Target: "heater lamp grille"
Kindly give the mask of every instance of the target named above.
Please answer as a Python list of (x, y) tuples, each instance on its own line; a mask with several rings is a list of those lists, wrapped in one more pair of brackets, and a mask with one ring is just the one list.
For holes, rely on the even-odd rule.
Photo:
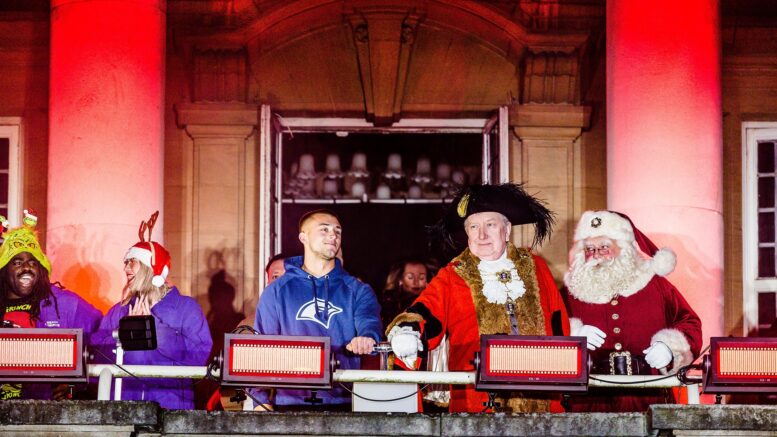
[(49, 380), (53, 378), (64, 378), (68, 380), (84, 378), (83, 371), (83, 354), (82, 333), (80, 329), (5, 329), (0, 329), (0, 380), (21, 382), (28, 381)]
[(710, 354), (704, 357), (704, 363), (703, 392), (708, 393), (777, 393), (777, 338), (753, 337), (711, 337), (710, 342)]
[(490, 335), (481, 337), (481, 349), (478, 360), (476, 389), (485, 391), (506, 390), (541, 391), (586, 391), (588, 379), (588, 356), (584, 337), (517, 336)]
[(232, 343), (232, 351), (231, 370), (234, 375), (271, 375), (275, 376), (292, 375), (299, 377), (321, 377), (324, 369), (324, 349), (322, 344), (315, 344), (296, 342), (276, 342), (266, 341), (260, 342), (236, 341)]
[(718, 349), (718, 375), (726, 377), (741, 377), (766, 376), (773, 377), (777, 376), (777, 343), (770, 347), (758, 346), (759, 345), (749, 347), (739, 344), (740, 345), (722, 346)]
[(330, 339), (326, 337), (254, 335), (246, 334), (226, 334), (225, 339), (224, 364), (222, 383), (226, 385), (302, 388), (326, 388), (331, 386)]
[(488, 350), (488, 372), (493, 374), (514, 375), (577, 375), (580, 370), (580, 352), (576, 345), (562, 346), (549, 346), (538, 344), (493, 344)]

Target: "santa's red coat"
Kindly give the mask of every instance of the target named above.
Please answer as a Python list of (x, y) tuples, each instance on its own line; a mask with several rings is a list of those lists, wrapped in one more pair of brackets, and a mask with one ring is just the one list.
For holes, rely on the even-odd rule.
[[(644, 288), (629, 296), (618, 296), (605, 303), (588, 303), (578, 299), (571, 292), (568, 298), (569, 311), (574, 323), (579, 319), (583, 325), (594, 325), (606, 333), (604, 345), (589, 354), (594, 362), (608, 361), (610, 353), (616, 351), (629, 351), (632, 355), (643, 356), (642, 352), (650, 346), (652, 341), (658, 340), (667, 344), (675, 357), (669, 371), (676, 371), (678, 367), (688, 364), (699, 354), (702, 343), (701, 320), (676, 288), (665, 278), (654, 275)], [(571, 411), (627, 411), (645, 412), (651, 404), (673, 402), (674, 398), (669, 390), (629, 390), (625, 387), (621, 389), (591, 389), (588, 396), (572, 398)], [(660, 375), (654, 368), (651, 374)]]

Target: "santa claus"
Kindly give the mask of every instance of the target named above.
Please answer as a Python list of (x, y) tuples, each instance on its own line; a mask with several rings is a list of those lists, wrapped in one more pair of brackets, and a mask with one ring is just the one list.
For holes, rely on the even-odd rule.
[[(673, 372), (691, 363), (699, 353), (702, 342), (700, 319), (676, 288), (664, 277), (673, 271), (677, 259), (669, 248), (658, 249), (647, 237), (634, 227), (630, 219), (622, 214), (610, 211), (587, 211), (582, 216), (574, 235), (574, 244), (569, 255), (570, 268), (564, 277), (568, 292), (571, 334), (586, 337), (593, 364), (591, 374), (657, 375)], [(651, 403), (675, 403), (673, 391), (664, 389), (641, 390), (624, 388), (617, 391), (592, 389), (587, 396), (572, 398), (571, 411), (645, 411)]]
[[(419, 369), (421, 352), (437, 346), (445, 333), (450, 341), (449, 369), (453, 371), (472, 371), (474, 354), (480, 349), (480, 335), (497, 334), (534, 335), (567, 335), (569, 328), (567, 314), (560, 294), (545, 262), (526, 248), (517, 248), (510, 243), (511, 225), (534, 224), (536, 231), (535, 244), (548, 235), (552, 221), (551, 212), (516, 184), (476, 185), (466, 187), (457, 195), (444, 218), (436, 226), (439, 235), (451, 241), (454, 234), (464, 231), (468, 247), (442, 269), (409, 308), (394, 319), (386, 331), (399, 365), (410, 369)], [(512, 412), (561, 411), (557, 398), (540, 394), (502, 393), (499, 402), (501, 410)], [(452, 386), (449, 408), (451, 412), (482, 412), (488, 394), (475, 391), (473, 386)]]

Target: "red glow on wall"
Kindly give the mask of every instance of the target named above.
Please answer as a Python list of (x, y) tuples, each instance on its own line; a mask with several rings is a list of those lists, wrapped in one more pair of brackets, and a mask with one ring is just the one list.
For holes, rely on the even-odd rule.
[(719, 4), (717, 0), (649, 1), (609, 0), (607, 4), (607, 77), (608, 207), (628, 213), (637, 225), (659, 244), (671, 247), (677, 254), (678, 264), (670, 279), (684, 295), (702, 319), (705, 337), (722, 334), (723, 324), (722, 130)]
[(137, 241), (137, 228), (139, 221), (162, 206), (164, 63), (164, 0), (54, 0), (52, 4), (50, 58), (50, 117), (47, 250), (53, 262), (52, 278), (85, 295), (103, 311), (119, 299), (124, 280), (121, 272), (123, 252)]

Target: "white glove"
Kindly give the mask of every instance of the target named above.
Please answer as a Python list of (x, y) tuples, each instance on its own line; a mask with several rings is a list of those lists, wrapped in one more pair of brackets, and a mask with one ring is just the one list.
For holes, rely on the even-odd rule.
[(392, 350), (396, 357), (400, 359), (403, 363), (411, 369), (414, 369), (418, 351), (423, 351), (423, 345), (420, 336), (420, 332), (414, 329), (410, 326), (394, 326), (389, 333), (387, 337), (392, 346)]
[(661, 369), (665, 368), (672, 361), (673, 355), (669, 347), (664, 342), (656, 342), (642, 352), (645, 354), (645, 360), (652, 368)]
[(575, 331), (571, 333), (573, 337), (574, 336), (583, 336), (587, 338), (587, 348), (592, 351), (602, 346), (605, 340), (606, 334), (600, 329), (595, 326), (591, 325), (583, 325)]

